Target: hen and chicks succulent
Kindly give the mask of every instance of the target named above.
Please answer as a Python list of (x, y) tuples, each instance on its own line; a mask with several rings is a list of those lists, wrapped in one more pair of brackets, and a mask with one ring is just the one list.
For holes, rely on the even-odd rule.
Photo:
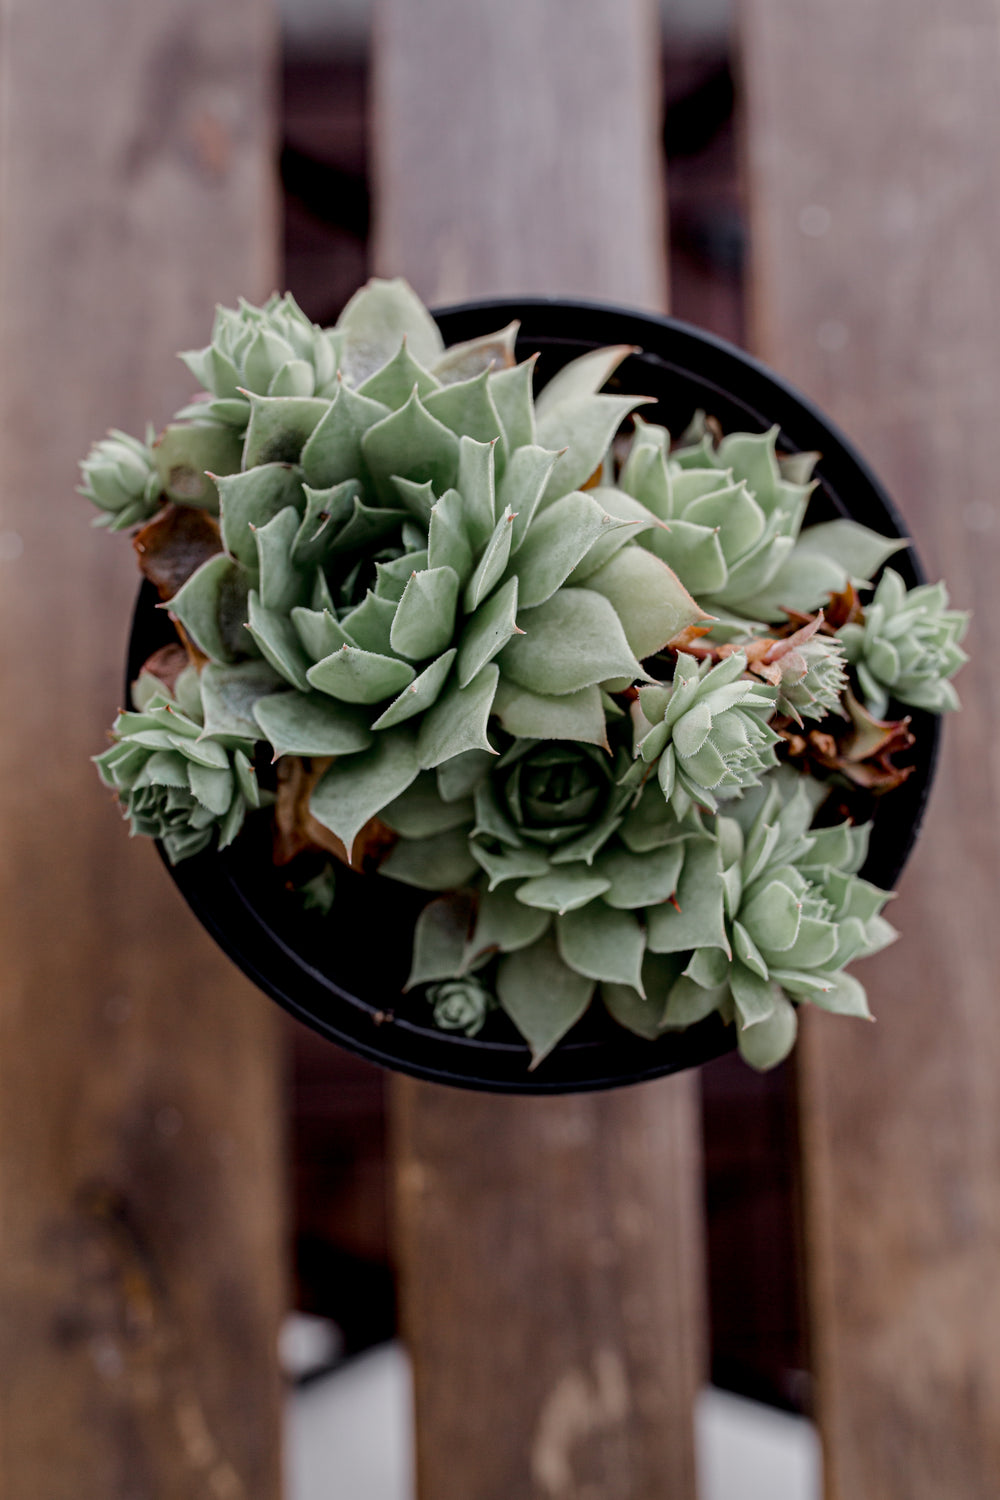
[(218, 313), (209, 346), (181, 357), (204, 389), (157, 438), (110, 433), (83, 462), (83, 490), (112, 530), (143, 525), (135, 544), (191, 659), (170, 683), (145, 672), (97, 765), (134, 829), (162, 839), (172, 861), (232, 842), (247, 812), (271, 800), (253, 769), (268, 760), (309, 763), (308, 817), (345, 861), (377, 855), (380, 874), (435, 894), (416, 924), (410, 987), (422, 987), (439, 1027), (475, 1036), (502, 1009), (542, 1060), (599, 996), (614, 1020), (649, 1040), (719, 1012), (754, 1066), (772, 1066), (793, 1045), (796, 1003), (865, 1015), (864, 990), (843, 968), (891, 939), (879, 892), (858, 877), (866, 836), (856, 826), (812, 827), (824, 784), (780, 766), (791, 730), (844, 712), (851, 684), (878, 715), (894, 700), (936, 710), (952, 707), (965, 616), (948, 609), (942, 586), (909, 590), (887, 569), (865, 611), (835, 629), (821, 613), (831, 595), (867, 587), (899, 544), (846, 519), (804, 527), (815, 456), (782, 454), (777, 431), (720, 435), (700, 413), (680, 441), (636, 413), (645, 397), (603, 391), (631, 348), (596, 349), (568, 363), (535, 394), (535, 357), (516, 362), (517, 326), (446, 349), (433, 319), (405, 283), (374, 281), (355, 295), (332, 330), (313, 326), (289, 296)]

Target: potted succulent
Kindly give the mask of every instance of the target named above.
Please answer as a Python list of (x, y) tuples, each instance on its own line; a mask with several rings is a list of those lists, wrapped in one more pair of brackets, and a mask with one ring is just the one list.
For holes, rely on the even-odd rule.
[(943, 585), (923, 585), (887, 500), (840, 436), (785, 385), (732, 348), (673, 321), (567, 303), (478, 304), (431, 316), (404, 282), (373, 281), (352, 299), (333, 330), (312, 326), (289, 297), (219, 312), (209, 346), (182, 356), (203, 391), (157, 439), (111, 433), (83, 462), (84, 488), (111, 529), (131, 529), (144, 577), (129, 659), (130, 700), (97, 764), (134, 831), (156, 837), (182, 891), (228, 952), (276, 999), (330, 1036), (395, 1067), (470, 1086), (530, 1091), (602, 1086), (685, 1067), (735, 1045), (754, 1067), (774, 1066), (792, 1047), (800, 1004), (866, 1017), (865, 990), (847, 966), (896, 936), (881, 912), (916, 829), (933, 764), (939, 712), (952, 708), (965, 616), (949, 609)]

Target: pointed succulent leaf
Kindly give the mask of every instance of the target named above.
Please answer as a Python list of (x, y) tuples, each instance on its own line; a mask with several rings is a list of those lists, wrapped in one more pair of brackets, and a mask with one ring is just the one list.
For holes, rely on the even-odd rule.
[(361, 445), (361, 439), (369, 429), (389, 415), (390, 409), (383, 403), (369, 399), (341, 383), (332, 402), (312, 431), (301, 452), (301, 464), (306, 483), (317, 488), (326, 488), (357, 477), (364, 473)]
[(537, 356), (533, 356), (515, 367), (492, 372), (489, 381), (490, 391), (502, 425), (508, 453), (536, 443), (535, 407), (532, 397), (533, 374)]
[(630, 680), (644, 676), (630, 648), (612, 603), (596, 592), (582, 588), (561, 588), (542, 604), (520, 614), (520, 625), (526, 633), (511, 640), (499, 655), (504, 674), (518, 685), (543, 696), (570, 693), (614, 677), (627, 676)]
[(248, 598), (247, 631), (266, 661), (288, 682), (304, 694), (310, 690), (307, 675), (311, 659), (303, 648), (298, 631), (289, 616), (264, 608), (256, 591), (251, 589)]
[(466, 614), (472, 614), (490, 594), (505, 571), (511, 548), (513, 513), (507, 510), (499, 519), (465, 591), (463, 603)]
[(336, 327), (343, 336), (341, 368), (347, 380), (357, 386), (387, 363), (399, 348), (404, 336), (412, 356), (425, 368), (432, 368), (444, 353), (444, 344), (434, 320), (406, 282), (400, 278), (390, 280), (373, 279), (353, 295), (341, 313)]
[(416, 839), (401, 838), (379, 865), (379, 874), (423, 890), (452, 890), (463, 886), (479, 873), (479, 865), (471, 853), (466, 832), (461, 829), (452, 829)]
[(439, 421), (459, 436), (466, 435), (480, 442), (491, 443), (502, 436), (503, 428), (492, 395), (487, 371), (485, 370), (467, 380), (447, 385), (425, 399), (426, 409)]
[(636, 352), (633, 345), (617, 345), (599, 348), (573, 359), (548, 381), (537, 400), (536, 409), (540, 418), (544, 418), (567, 403), (575, 403), (584, 398), (593, 396), (599, 392), (627, 356)]
[(513, 576), (476, 609), (462, 631), (458, 652), (457, 665), (458, 683), (460, 687), (466, 687), (486, 663), (490, 661), (516, 632), (515, 618), (518, 601), (519, 579)]
[(401, 660), (358, 648), (345, 645), (337, 652), (310, 667), (306, 674), (308, 685), (343, 702), (362, 704), (376, 704), (400, 693), (414, 680), (414, 667)]
[(295, 606), (306, 603), (310, 592), (310, 578), (292, 563), (291, 548), (300, 524), (299, 511), (293, 506), (288, 506), (253, 532), (258, 554), (260, 600), (264, 607), (287, 616)]
[(417, 776), (419, 771), (414, 733), (405, 727), (379, 734), (370, 748), (343, 761), (336, 760), (319, 781), (310, 798), (310, 811), (315, 818), (343, 842), (349, 858), (357, 834), (371, 818), (403, 792)]
[(428, 567), (451, 566), (464, 586), (474, 570), (474, 551), (472, 539), (475, 529), (469, 526), (462, 495), (456, 489), (450, 489), (431, 508), (428, 537)]
[(634, 853), (627, 848), (619, 846), (606, 851), (599, 856), (596, 865), (597, 873), (611, 881), (608, 889), (602, 898), (610, 907), (635, 910), (647, 906), (655, 906), (670, 899), (675, 894), (684, 860), (685, 843), (678, 842), (640, 853)]
[(430, 481), (442, 493), (454, 484), (458, 470), (459, 441), (451, 431), (429, 413), (415, 392), (405, 405), (367, 430), (361, 440), (362, 453), (380, 498), (386, 504), (391, 504), (396, 494), (393, 477), (398, 475), (418, 482)]
[(648, 400), (642, 397), (597, 395), (572, 398), (554, 405), (538, 422), (538, 441), (543, 447), (561, 452), (546, 488), (546, 498), (551, 500), (583, 485), (600, 465), (619, 426), (627, 415)]
[(498, 685), (494, 708), (502, 726), (511, 735), (533, 739), (571, 740), (603, 747), (607, 745), (607, 732), (600, 691), (596, 686), (583, 687), (574, 692), (553, 696), (534, 693), (502, 677)]
[(795, 1007), (781, 991), (777, 990), (774, 996), (774, 1008), (769, 1016), (750, 1027), (738, 1030), (737, 1038), (740, 1055), (749, 1065), (759, 1071), (765, 1071), (776, 1066), (788, 1056), (795, 1042), (797, 1031), (797, 1013)]
[(266, 662), (258, 660), (230, 666), (207, 663), (201, 674), (201, 693), (204, 717), (204, 734), (254, 742), (261, 737), (255, 714), (255, 707), (258, 701), (281, 690), (285, 684)]
[(519, 579), (520, 601), (523, 608), (529, 608), (544, 602), (559, 588), (602, 536), (622, 527), (590, 496), (582, 492), (572, 492), (555, 502), (537, 517), (512, 561), (511, 568)]
[(434, 834), (471, 826), (474, 816), (474, 808), (470, 797), (445, 803), (438, 791), (436, 774), (422, 771), (415, 781), (397, 798), (381, 811), (380, 818), (392, 830), (410, 839), (422, 839)]
[(471, 898), (462, 893), (454, 892), (428, 903), (418, 915), (414, 929), (413, 956), (410, 973), (403, 991), (408, 991), (416, 985), (454, 977), (462, 972), (462, 960), (472, 911)]
[(459, 584), (458, 575), (448, 565), (413, 573), (395, 610), (390, 633), (390, 641), (393, 651), (414, 661), (423, 661), (447, 649), (453, 639)]
[(663, 1016), (662, 1025), (664, 1029), (683, 1030), (705, 1019), (720, 1007), (730, 997), (729, 984), (713, 989), (705, 988), (683, 973), (671, 987)]
[(612, 604), (624, 630), (629, 646), (640, 661), (659, 651), (675, 636), (687, 627), (704, 619), (705, 614), (672, 570), (652, 554), (638, 547), (629, 547), (619, 552), (587, 579), (586, 588), (604, 596)]
[(454, 684), (448, 688), (424, 717), (419, 731), (418, 754), (421, 767), (430, 770), (453, 756), (472, 749), (492, 750), (486, 731), (499, 674), (496, 664), (490, 663), (463, 689)]
[(553, 935), (549, 931), (531, 946), (506, 955), (500, 961), (497, 974), (497, 993), (502, 1007), (529, 1044), (532, 1055), (532, 1068), (540, 1064), (588, 1008), (594, 989), (594, 982), (575, 973), (562, 962)]
[(500, 370), (513, 367), (515, 359), (515, 346), (520, 324), (516, 319), (497, 332), (449, 346), (433, 365), (433, 373), (443, 385), (466, 381), (483, 372)]
[(286, 464), (269, 464), (218, 478), (222, 538), (227, 552), (249, 567), (256, 569), (258, 565), (258, 547), (254, 533), (290, 506), (301, 511), (305, 504), (302, 486), (293, 466)]
[(272, 462), (297, 463), (305, 444), (329, 408), (329, 401), (317, 398), (250, 395), (250, 417), (242, 457), (242, 467), (246, 469)]
[(241, 565), (221, 552), (208, 559), (182, 585), (169, 601), (169, 609), (198, 647), (210, 660), (231, 663), (254, 652), (244, 627), (248, 611), (247, 599), (251, 574)]
[(796, 552), (800, 555), (807, 553), (818, 554), (840, 565), (846, 577), (860, 587), (874, 576), (890, 556), (909, 545), (906, 538), (887, 538), (850, 519), (841, 518), (804, 529), (799, 536)]
[(492, 891), (484, 891), (479, 895), (478, 910), (473, 932), (467, 944), (464, 961), (466, 966), (489, 951), (515, 952), (536, 942), (546, 930), (551, 920), (551, 914), (540, 909), (528, 907), (517, 901), (514, 889), (509, 882)]
[(533, 443), (516, 449), (511, 456), (499, 485), (496, 502), (501, 514), (508, 510), (516, 514), (513, 526), (512, 551), (517, 551), (525, 540), (559, 455)]
[(569, 967), (588, 978), (628, 985), (643, 994), (641, 971), (645, 942), (643, 930), (637, 918), (629, 911), (615, 909), (596, 900), (585, 907), (570, 910), (557, 916), (555, 928), (559, 953)]
[(154, 443), (152, 451), (163, 492), (175, 502), (218, 511), (218, 492), (213, 476), (234, 474), (239, 471), (242, 445), (232, 429), (211, 423), (196, 422), (189, 424), (170, 424)]
[(665, 902), (650, 908), (647, 914), (649, 947), (653, 952), (667, 953), (715, 946), (729, 953), (730, 945), (725, 929), (723, 888), (721, 880), (721, 862), (718, 844), (714, 839), (695, 839), (685, 845), (686, 854), (676, 895), (677, 906)]
[(374, 722), (373, 728), (380, 730), (396, 726), (425, 711), (438, 701), (448, 678), (457, 651), (453, 648), (436, 659), (413, 679)]
[(593, 901), (609, 888), (609, 881), (582, 863), (562, 867), (524, 881), (517, 891), (517, 899), (527, 905), (558, 913), (572, 911)]
[(276, 760), (284, 755), (319, 757), (355, 754), (367, 748), (374, 740), (364, 714), (355, 708), (316, 693), (288, 692), (272, 692), (258, 698), (253, 705), (253, 716), (261, 735), (270, 742)]
[(360, 396), (379, 402), (394, 411), (404, 405), (415, 390), (423, 401), (440, 387), (439, 380), (413, 358), (404, 335), (396, 354), (356, 388)]

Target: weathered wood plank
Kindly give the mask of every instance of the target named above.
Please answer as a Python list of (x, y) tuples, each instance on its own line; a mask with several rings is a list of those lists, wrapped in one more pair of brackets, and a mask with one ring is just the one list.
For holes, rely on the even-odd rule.
[[(424, 1500), (689, 1500), (694, 1494), (691, 1405), (701, 1372), (702, 1273), (695, 1079), (679, 1078), (613, 1095), (528, 1100), (469, 1095), (401, 1079), (395, 1081), (396, 1218), (403, 1322), (416, 1367), (418, 1492)], [(503, 7), (434, 0), (420, 7), (384, 0), (376, 39), (377, 263), (382, 273), (405, 273), (430, 301), (522, 292), (585, 295), (656, 307), (665, 299), (662, 184), (657, 149), (657, 58), (652, 7), (643, 0), (517, 0)]]
[(996, 496), (995, 425), (1000, 396), (1000, 289), (995, 270), (1000, 231), (1000, 32), (993, 3), (957, 0), (946, 10), (929, 0), (871, 0), (832, 7), (823, 0), (746, 0), (743, 25), (755, 270), (757, 347), (844, 423), (895, 492), (933, 577), (947, 576), (956, 603), (973, 608), (972, 663), (959, 680), (964, 712), (947, 726), (945, 751), (926, 831), (891, 913), (902, 943), (864, 967), (878, 1026), (811, 1016), (801, 1049), (812, 1283), (820, 1404), (831, 1500), (991, 1499), (1000, 1493), (1000, 1037), (1000, 929), (993, 909), (1000, 880), (1000, 768), (995, 751), (1000, 704), (993, 662), (1000, 640), (996, 585), (1000, 524)]
[(267, 1003), (237, 977), (182, 907), (151, 846), (129, 841), (87, 758), (101, 748), (120, 695), (124, 640), (136, 580), (128, 540), (88, 531), (88, 507), (74, 493), (77, 460), (111, 423), (141, 432), (147, 416), (163, 422), (189, 392), (175, 349), (203, 340), (215, 299), (268, 293), (274, 276), (275, 206), (272, 178), (272, 23), (267, 0), (199, 5), (192, 0), (95, 0), (75, 8), (54, 0), (7, 0), (3, 7), (0, 288), (0, 618), (3, 719), (0, 734), (0, 1303), (4, 1330), (0, 1377), (0, 1492), (14, 1500), (71, 1495), (83, 1500), (275, 1499), (279, 1491), (279, 1389), (274, 1338), (284, 1295), (278, 1057)]

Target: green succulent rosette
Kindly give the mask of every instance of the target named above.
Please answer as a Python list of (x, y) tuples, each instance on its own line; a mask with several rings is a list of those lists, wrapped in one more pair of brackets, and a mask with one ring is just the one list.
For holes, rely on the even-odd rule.
[(746, 676), (747, 656), (737, 650), (715, 666), (680, 651), (672, 683), (642, 687), (632, 708), (635, 753), (640, 759), (632, 778), (636, 780), (641, 768), (654, 768), (663, 793), (679, 818), (685, 818), (692, 805), (716, 812), (719, 801), (758, 784), (761, 776), (778, 764), (774, 749), (780, 738), (767, 722), (775, 712), (777, 689)]
[[(463, 977), (499, 954), (493, 982), (499, 1003), (529, 1043), (536, 1066), (586, 1010), (599, 986), (606, 1005), (622, 1023), (654, 1035), (659, 1014), (640, 997), (651, 974), (662, 986), (664, 965), (646, 956), (646, 908), (671, 898), (676, 891), (688, 842), (705, 833), (698, 818), (682, 825), (654, 786), (638, 790), (621, 782), (629, 764), (628, 725), (623, 719), (611, 729), (614, 754), (576, 743), (515, 740), (496, 762), (477, 753), (423, 775), (380, 815), (400, 836), (379, 873), (425, 890), (447, 892), (424, 909), (416, 925), (409, 987)], [(671, 979), (680, 971), (668, 964)]]
[(114, 430), (84, 459), (82, 489), (112, 531), (153, 521), (136, 543), (197, 668), (142, 676), (97, 765), (134, 831), (161, 839), (172, 862), (234, 839), (249, 811), (270, 800), (252, 769), (269, 752), (288, 820), (284, 859), (313, 850), (303, 904), (336, 920), (333, 865), (317, 870), (315, 850), (352, 859), (432, 896), (416, 924), (409, 987), (422, 986), (438, 1027), (475, 1037), (499, 1006), (527, 1041), (536, 1066), (597, 999), (618, 1023), (650, 1041), (716, 1012), (737, 1025), (741, 1054), (756, 1067), (775, 1064), (793, 1043), (798, 1002), (865, 1016), (865, 992), (844, 966), (892, 940), (881, 893), (859, 877), (867, 830), (811, 827), (824, 787), (778, 765), (798, 728), (851, 708), (847, 666), (874, 714), (892, 699), (938, 712), (953, 707), (966, 616), (949, 608), (943, 584), (910, 590), (887, 568), (864, 610), (856, 597), (902, 544), (843, 518), (805, 527), (815, 455), (781, 453), (778, 432), (721, 434), (701, 414), (678, 442), (636, 413), (644, 398), (604, 390), (630, 347), (598, 349), (568, 363), (536, 395), (534, 359), (516, 363), (517, 324), (447, 349), (429, 312), (404, 282), (373, 280), (353, 297), (333, 329), (314, 325), (289, 296), (218, 311), (209, 345), (181, 356), (203, 390), (159, 435), (140, 440)]
[(741, 1055), (758, 1068), (779, 1063), (794, 1043), (797, 1021), (792, 1001), (811, 1003), (840, 1015), (870, 1016), (862, 984), (843, 969), (855, 959), (875, 953), (895, 939), (896, 933), (879, 913), (890, 896), (857, 876), (866, 855), (869, 827), (846, 824), (817, 830), (810, 827), (821, 787), (793, 773), (781, 773), (716, 820), (712, 836), (689, 846), (675, 905), (661, 905), (649, 914), (648, 947), (656, 955), (684, 955), (684, 970), (668, 992), (661, 1025), (682, 1030), (716, 1011), (737, 1024)]
[(959, 708), (958, 696), (950, 679), (968, 659), (960, 645), (969, 624), (968, 613), (947, 608), (950, 600), (944, 582), (907, 589), (903, 579), (892, 569), (885, 569), (870, 602), (864, 608), (864, 624), (848, 623), (838, 633), (870, 712), (880, 719), (885, 716), (890, 697), (907, 705), (939, 713)]
[(134, 711), (119, 713), (112, 730), (113, 744), (94, 759), (103, 783), (114, 791), (133, 835), (142, 834), (161, 840), (173, 865), (204, 850), (218, 831), (218, 846), (223, 849), (235, 839), (249, 811), (262, 806), (262, 796), (253, 766), (254, 738), (206, 733), (201, 678), (192, 666), (180, 673), (172, 690), (151, 674), (143, 672), (133, 689)]
[(149, 519), (161, 505), (163, 487), (152, 446), (156, 434), (150, 425), (144, 442), (117, 429), (112, 429), (107, 437), (96, 442), (80, 465), (83, 482), (77, 490), (100, 510), (93, 524), (114, 531), (123, 530)]
[(839, 519), (802, 529), (809, 498), (815, 486), (810, 477), (817, 454), (782, 456), (777, 450), (778, 427), (764, 434), (732, 433), (716, 441), (701, 413), (679, 446), (672, 450), (667, 430), (636, 418), (634, 435), (620, 478), (621, 487), (666, 526), (645, 531), (640, 542), (667, 563), (703, 606), (722, 620), (769, 622), (783, 619), (785, 609), (811, 613), (849, 582), (862, 586), (905, 541), (888, 539), (849, 519)]
[(283, 679), (284, 697), (265, 708), (260, 730), (284, 753), (337, 754), (344, 728), (364, 723), (373, 741), (343, 777), (338, 768), (316, 789), (311, 810), (349, 848), (360, 827), (419, 774), (471, 749), (491, 750), (490, 719), (513, 736), (570, 738), (600, 746), (606, 740), (607, 690), (646, 678), (640, 663), (705, 614), (665, 563), (634, 543), (642, 526), (659, 524), (613, 485), (578, 488), (606, 467), (611, 439), (641, 398), (599, 393), (626, 348), (588, 354), (555, 375), (536, 402), (532, 392), (533, 361), (513, 364), (514, 328), (445, 351), (433, 321), (404, 283), (375, 283), (352, 300), (336, 329), (341, 368), (335, 396), (252, 395), (240, 473), (218, 474), (222, 550), (191, 575), (170, 601), (170, 609), (199, 650), (221, 667), (258, 655)]

